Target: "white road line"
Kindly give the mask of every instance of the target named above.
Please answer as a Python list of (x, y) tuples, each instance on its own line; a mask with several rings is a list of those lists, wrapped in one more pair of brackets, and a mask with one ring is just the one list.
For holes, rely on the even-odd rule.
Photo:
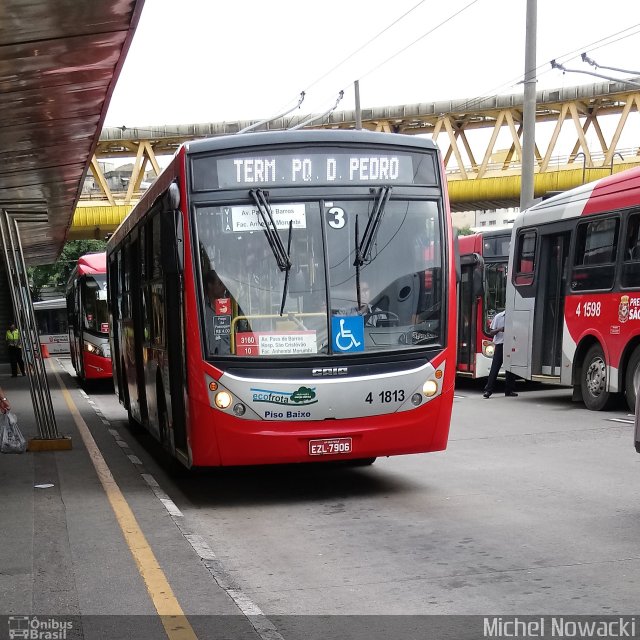
[[(139, 468), (142, 477), (165, 508), (185, 539), (200, 558), (214, 580), (229, 596), (243, 613), (262, 640), (285, 640), (273, 624), (256, 603), (251, 600), (238, 586), (230, 575), (218, 561), (215, 554), (203, 537), (188, 530), (184, 523), (184, 514), (163, 490), (153, 476), (145, 471), (143, 462), (133, 454), (127, 454), (128, 459)], [(84, 391), (79, 390), (106, 426), (110, 427), (110, 422), (104, 418), (100, 410)], [(113, 436), (116, 443), (124, 450), (129, 448), (128, 444), (122, 439), (116, 429), (108, 428), (109, 433)]]

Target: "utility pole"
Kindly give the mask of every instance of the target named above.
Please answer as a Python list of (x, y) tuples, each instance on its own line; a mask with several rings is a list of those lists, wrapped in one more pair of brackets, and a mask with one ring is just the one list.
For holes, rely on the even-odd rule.
[(537, 0), (527, 0), (526, 19), (524, 92), (523, 113), (523, 134), (520, 209), (523, 210), (533, 205), (534, 195), (535, 132), (536, 96), (536, 49), (537, 27)]
[(360, 101), (359, 80), (354, 80), (355, 102), (355, 120), (356, 118), (355, 129), (358, 130), (362, 130), (362, 119)]

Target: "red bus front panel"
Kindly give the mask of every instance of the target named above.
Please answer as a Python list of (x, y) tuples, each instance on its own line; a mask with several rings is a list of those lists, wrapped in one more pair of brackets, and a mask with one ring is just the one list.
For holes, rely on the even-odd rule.
[[(446, 448), (453, 391), (452, 385), (444, 375), (445, 365), (441, 364), (437, 369), (429, 364), (416, 370), (378, 378), (331, 380), (264, 381), (233, 378), (224, 374), (218, 381), (206, 374), (204, 382), (208, 392), (209, 404), (199, 403), (195, 406), (196, 418), (192, 424), (191, 441), (193, 464), (198, 466), (268, 464), (338, 459), (352, 459), (435, 451)], [(227, 409), (216, 408), (216, 397), (223, 392), (233, 397)], [(433, 396), (426, 396), (423, 389), (428, 381), (435, 390)], [(235, 415), (239, 404), (242, 408), (242, 416)], [(316, 419), (331, 414), (329, 419)]]

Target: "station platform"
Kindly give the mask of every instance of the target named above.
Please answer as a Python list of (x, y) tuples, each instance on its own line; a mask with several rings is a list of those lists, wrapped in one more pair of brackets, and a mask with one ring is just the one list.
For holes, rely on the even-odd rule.
[[(133, 465), (121, 440), (115, 437), (113, 426), (92, 406), (89, 398), (56, 357), (45, 361), (59, 433), (72, 438), (72, 450), (0, 455), (0, 497), (2, 530), (0, 552), (0, 638), (56, 637), (61, 638), (167, 638), (178, 640), (197, 638), (255, 638), (265, 635), (256, 631), (256, 624), (230, 595), (232, 591), (212, 568), (216, 561), (212, 554), (194, 552), (194, 541), (179, 523), (179, 510), (164, 503), (160, 488)], [(0, 365), (0, 382), (26, 439), (38, 435), (27, 377), (11, 378), (8, 365)]]

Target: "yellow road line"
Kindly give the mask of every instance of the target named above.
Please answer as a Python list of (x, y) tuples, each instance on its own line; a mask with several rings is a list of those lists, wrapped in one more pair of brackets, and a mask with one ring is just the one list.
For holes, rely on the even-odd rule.
[(55, 364), (51, 362), (52, 369), (95, 469), (104, 489), (148, 592), (170, 640), (197, 640), (197, 636), (189, 623), (131, 509), (111, 473), (88, 427), (59, 375)]

